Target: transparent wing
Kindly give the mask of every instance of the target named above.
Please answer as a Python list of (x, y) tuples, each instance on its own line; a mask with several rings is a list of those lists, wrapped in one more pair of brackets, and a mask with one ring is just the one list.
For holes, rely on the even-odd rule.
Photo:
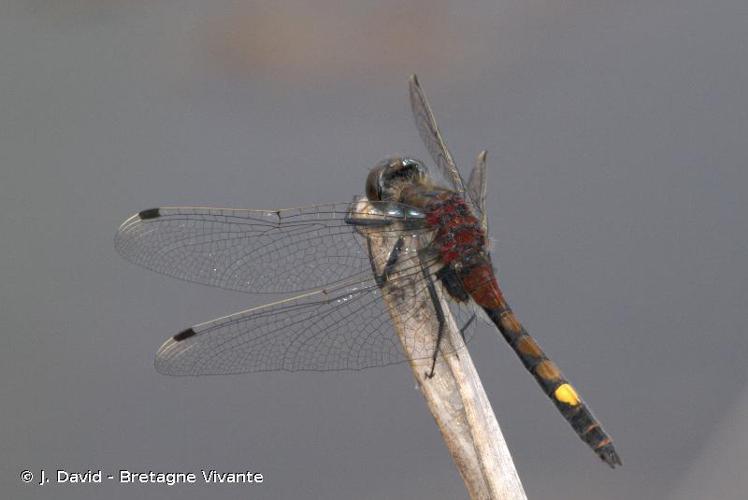
[[(229, 374), (264, 371), (310, 371), (355, 370), (398, 363), (405, 359), (401, 342), (393, 332), (391, 320), (381, 296), (381, 291), (373, 279), (332, 289), (316, 291), (197, 325), (176, 335), (164, 343), (156, 355), (155, 367), (161, 373), (171, 375), (206, 375)], [(420, 266), (411, 261), (397, 280), (410, 280), (403, 293), (423, 293), (427, 285)], [(413, 358), (431, 358), (435, 348), (435, 338), (415, 335), (405, 341)], [(463, 321), (468, 332), (474, 322), (472, 317)], [(412, 314), (425, 314), (434, 318), (433, 311), (413, 311)]]
[(467, 193), (470, 198), (479, 211), (481, 226), (484, 232), (487, 233), (488, 228), (485, 205), (486, 194), (487, 190), (486, 181), (486, 159), (487, 153), (484, 149), (477, 156), (475, 165), (470, 174), (467, 186)]
[(392, 203), (370, 204), (371, 209), (365, 213), (357, 213), (350, 202), (274, 211), (194, 207), (167, 207), (142, 211), (123, 222), (115, 237), (115, 248), (126, 259), (160, 273), (181, 279), (238, 291), (274, 293), (315, 289), (356, 277), (371, 276), (371, 267), (365, 240), (360, 235), (361, 230), (386, 232), (407, 231), (416, 233), (424, 231), (423, 214), (408, 206)]
[(435, 118), (429, 104), (416, 75), (411, 75), (409, 82), (409, 90), (411, 106), (417, 128), (426, 147), (441, 172), (459, 193), (465, 193), (465, 184), (445, 143), (437, 126)]

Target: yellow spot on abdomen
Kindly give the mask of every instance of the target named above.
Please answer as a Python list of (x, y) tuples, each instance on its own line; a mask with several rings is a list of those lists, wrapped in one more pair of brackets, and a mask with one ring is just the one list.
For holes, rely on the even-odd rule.
[(567, 404), (571, 406), (576, 406), (580, 404), (580, 399), (578, 395), (572, 386), (568, 383), (564, 383), (557, 388), (554, 392), (554, 396), (557, 400)]

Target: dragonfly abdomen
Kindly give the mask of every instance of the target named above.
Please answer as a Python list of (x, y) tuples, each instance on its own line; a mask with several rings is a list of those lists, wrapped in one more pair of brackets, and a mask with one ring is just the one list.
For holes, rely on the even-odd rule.
[(500, 308), (484, 308), (489, 317), (495, 324), (522, 362), (526, 369), (530, 372), (546, 394), (554, 403), (582, 440), (588, 444), (599, 457), (611, 467), (623, 464), (614, 447), (612, 441), (588, 407), (561, 372), (554, 362), (550, 360), (537, 343), (527, 332), (506, 303)]
[(483, 228), (463, 198), (457, 192), (446, 190), (433, 191), (415, 185), (402, 190), (402, 202), (425, 208), (426, 222), (435, 232), (433, 247), (445, 267), (437, 273), (450, 296), (459, 301), (465, 301), (469, 295), (477, 305), (483, 308), (531, 374), (577, 433), (605, 463), (612, 467), (622, 464), (610, 438), (573, 387), (516, 318), (503, 297), (486, 251), (486, 237)]

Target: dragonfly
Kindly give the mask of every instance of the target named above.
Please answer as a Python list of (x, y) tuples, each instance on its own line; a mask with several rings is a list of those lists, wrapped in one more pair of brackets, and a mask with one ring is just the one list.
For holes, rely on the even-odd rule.
[[(297, 371), (358, 370), (421, 358), (432, 361), (425, 378), (433, 377), (438, 353), (447, 354), (450, 348), (442, 341), (446, 312), (437, 297), (448, 297), (449, 308), (460, 313), (460, 333), (468, 341), (477, 315), (494, 325), (579, 437), (610, 467), (623, 464), (611, 439), (576, 390), (521, 324), (501, 292), (488, 249), (488, 226), (486, 214), (486, 151), (481, 151), (466, 182), (445, 143), (419, 81), (414, 74), (409, 79), (410, 104), (420, 136), (434, 162), (437, 175), (432, 175), (423, 162), (409, 157), (393, 157), (379, 162), (367, 175), (365, 194), (349, 202), (277, 210), (195, 207), (163, 207), (144, 210), (127, 219), (116, 232), (115, 247), (125, 259), (160, 273), (188, 281), (249, 293), (299, 293), (295, 296), (192, 326), (172, 336), (158, 350), (154, 364), (158, 372), (169, 375), (212, 375), (284, 370)], [(431, 313), (437, 318), (438, 334), (399, 339), (392, 333), (398, 319), (390, 316), (382, 298), (383, 288), (396, 289), (407, 282), (406, 293), (424, 293), (433, 299)], [(383, 255), (374, 255), (368, 234), (386, 237), (395, 244)]]

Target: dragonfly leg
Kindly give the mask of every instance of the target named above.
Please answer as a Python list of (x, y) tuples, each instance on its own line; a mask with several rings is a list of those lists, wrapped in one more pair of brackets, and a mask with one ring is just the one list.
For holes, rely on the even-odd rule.
[(450, 296), (459, 302), (466, 302), (470, 298), (468, 293), (465, 290), (461, 280), (457, 274), (450, 265), (445, 266), (435, 273), (435, 275), (442, 283), (445, 289)]
[[(373, 260), (371, 262), (374, 275), (375, 281), (379, 287), (383, 286), (396, 265), (404, 245), (404, 239), (400, 236), (389, 254), (386, 262), (381, 274), (376, 271)], [(371, 254), (371, 243), (367, 240), (370, 256)]]
[(464, 342), (465, 340), (465, 332), (470, 325), (475, 321), (476, 317), (476, 313), (473, 313), (466, 323), (461, 327), (459, 331)]
[(431, 276), (423, 265), (421, 265), (422, 273), (427, 283), (427, 286), (431, 300), (434, 306), (438, 323), (438, 330), (436, 344), (432, 356), (432, 363), (430, 372), (426, 372), (425, 376), (431, 379), (434, 375), (436, 361), (444, 331), (446, 321), (443, 309), (435, 288), (433, 280)]

